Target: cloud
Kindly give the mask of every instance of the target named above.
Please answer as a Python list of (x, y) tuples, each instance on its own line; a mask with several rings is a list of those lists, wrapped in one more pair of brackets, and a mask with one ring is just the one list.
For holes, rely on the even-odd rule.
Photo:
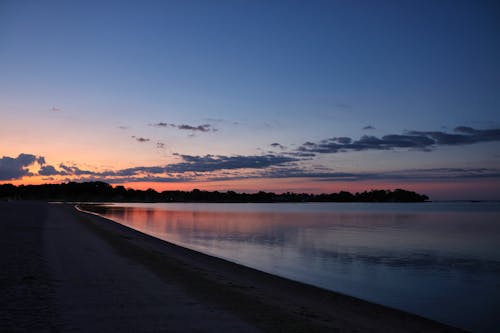
[(409, 181), (425, 181), (434, 180), (447, 181), (445, 180), (454, 181), (460, 179), (485, 179), (500, 178), (500, 170), (484, 168), (430, 168), (428, 169), (419, 169), (397, 170), (373, 173), (325, 173), (309, 174), (309, 178), (319, 178), (325, 181), (339, 180), (346, 181), (376, 180)]
[[(61, 163), (57, 168), (51, 165), (46, 165), (44, 157), (28, 154), (21, 154), (15, 158), (3, 156), (0, 160), (0, 180), (10, 180), (34, 175), (27, 168), (38, 163), (40, 167), (37, 175), (48, 178), (58, 176), (64, 176), (67, 181), (103, 181), (115, 184), (127, 182), (177, 182), (218, 181), (242, 179), (271, 178), (306, 178), (317, 181), (342, 182), (372, 181), (376, 180), (397, 181), (454, 181), (462, 179), (500, 179), (500, 170), (491, 168), (440, 168), (397, 170), (378, 172), (346, 172), (308, 166), (296, 162), (304, 161), (303, 157), (271, 154), (242, 156), (206, 155), (202, 156), (174, 154), (183, 160), (178, 163), (169, 164), (161, 166), (143, 166), (114, 170), (98, 171), (84, 170), (75, 165), (68, 165)], [(339, 143), (339, 138), (334, 140)], [(349, 140), (341, 139), (346, 142)]]
[(50, 109), (50, 110), (54, 112), (60, 112), (61, 110), (61, 108), (55, 107), (55, 106)]
[(133, 138), (137, 141), (141, 143), (144, 143), (150, 141), (150, 139), (148, 138), (146, 138), (133, 136), (131, 137)]
[(381, 138), (365, 135), (355, 141), (347, 137), (335, 137), (323, 140), (318, 143), (306, 142), (299, 147), (296, 151), (323, 154), (327, 154), (352, 151), (379, 150), (390, 150), (402, 148), (416, 149), (426, 151), (430, 151), (439, 146), (448, 145), (465, 145), (486, 142), (500, 141), (500, 129), (480, 130), (469, 127), (460, 126), (455, 128), (453, 133), (448, 133), (440, 131), (408, 131), (404, 134), (391, 134), (383, 136)]
[(297, 152), (283, 152), (284, 155), (299, 157), (306, 158), (311, 158), (315, 156), (316, 156), (316, 154), (311, 152), (307, 152), (297, 151), (299, 152), (295, 151)]
[(83, 179), (90, 180), (99, 180), (113, 182), (118, 180), (131, 182), (147, 179), (162, 179), (161, 182), (166, 182), (173, 178), (179, 178), (193, 180), (200, 175), (191, 175), (194, 173), (207, 173), (225, 170), (252, 169), (265, 169), (269, 167), (281, 165), (286, 165), (299, 160), (295, 158), (270, 154), (268, 155), (244, 156), (229, 156), (211, 155), (199, 156), (183, 155), (175, 154), (183, 160), (182, 162), (170, 164), (162, 166), (140, 166), (116, 170), (100, 171), (95, 171), (83, 170), (75, 166), (70, 166), (63, 164), (59, 164), (59, 170), (50, 165), (42, 167), (39, 172), (39, 175), (46, 176), (53, 176), (58, 175), (72, 177), (76, 177), (89, 176)]
[(193, 177), (189, 177), (167, 176), (144, 176), (142, 177), (135, 177), (117, 178), (110, 180), (103, 180), (111, 183), (136, 182), (149, 182), (168, 183), (172, 183), (191, 182), (197, 180)]
[(287, 148), (279, 143), (276, 142), (269, 145), (274, 148), (278, 148), (282, 150), (286, 149)]
[(39, 175), (45, 176), (64, 175), (67, 173), (56, 170), (54, 166), (48, 165), (44, 166), (42, 166), (38, 172)]
[[(223, 158), (214, 158), (217, 164), (204, 164), (207, 160), (206, 156), (190, 156), (195, 159), (195, 163), (179, 163), (162, 166), (144, 167), (142, 166), (115, 171), (97, 172), (89, 172), (82, 177), (78, 178), (78, 181), (104, 181), (112, 184), (142, 182), (151, 182), (172, 183), (206, 181), (223, 181), (245, 179), (259, 179), (266, 178), (273, 179), (296, 178), (306, 178), (313, 181), (326, 182), (350, 182), (383, 180), (388, 181), (407, 181), (414, 182), (438, 180), (443, 181), (454, 181), (468, 179), (500, 179), (500, 170), (484, 168), (443, 168), (399, 170), (380, 172), (346, 172), (305, 170), (285, 163), (268, 166), (257, 167), (244, 173), (238, 172), (238, 169), (248, 169), (246, 163), (232, 166), (224, 165)], [(200, 159), (205, 162), (200, 164)], [(67, 181), (71, 180), (70, 176)]]
[(419, 131), (413, 131), (407, 132), (411, 135), (422, 135), (427, 136), (431, 138), (435, 141), (437, 145), (464, 145), (478, 143), (483, 142), (487, 142), (500, 141), (500, 129), (479, 130), (471, 127), (459, 126), (454, 129), (454, 132), (459, 134), (452, 134), (444, 132), (436, 131), (421, 132)]
[(208, 124), (196, 125), (181, 124), (177, 124), (162, 122), (157, 122), (159, 123), (151, 124), (151, 126), (160, 127), (169, 127), (176, 128), (180, 130), (185, 130), (195, 132), (210, 132), (210, 131), (214, 132), (219, 131), (215, 128), (211, 126), (213, 125)]
[(127, 126), (118, 126), (117, 128), (122, 130), (126, 130), (130, 128)]
[(220, 181), (240, 179), (263, 178), (279, 179), (288, 178), (305, 178), (317, 181), (340, 182), (347, 182), (370, 181), (380, 180), (391, 181), (414, 181), (412, 182), (440, 180), (441, 181), (455, 181), (459, 179), (500, 179), (500, 170), (496, 169), (480, 168), (445, 168), (423, 169), (398, 170), (382, 172), (356, 172), (358, 173), (346, 172), (324, 171), (319, 172), (293, 167), (280, 167), (264, 170), (260, 173), (248, 174), (241, 174), (217, 176), (208, 179), (214, 181)]
[(178, 155), (185, 161), (175, 164), (171, 164), (166, 167), (169, 172), (179, 173), (186, 172), (210, 172), (220, 170), (243, 169), (263, 169), (271, 166), (287, 164), (293, 162), (300, 161), (296, 158), (278, 155), (268, 154), (269, 155), (237, 156), (208, 155), (202, 156)]
[(99, 173), (87, 170), (83, 170), (79, 168), (76, 166), (68, 166), (62, 163), (58, 166), (63, 170), (59, 172), (62, 175), (74, 175), (78, 176), (85, 175), (94, 175)]
[(156, 148), (160, 149), (164, 149), (165, 148), (165, 144), (161, 142), (157, 142), (156, 144)]
[(350, 138), (346, 137), (336, 137), (324, 140), (319, 143), (306, 142), (297, 149), (301, 152), (317, 153), (322, 154), (343, 152), (352, 151), (375, 150), (389, 150), (397, 148), (415, 148), (424, 149), (434, 144), (434, 141), (424, 136), (402, 135), (389, 135), (378, 138), (374, 136), (368, 136), (364, 135), (358, 140), (354, 141)]
[(212, 129), (210, 124), (206, 124), (195, 126), (188, 125), (184, 124), (180, 125), (178, 125), (177, 128), (181, 130), (199, 131), (202, 132), (208, 132), (214, 129)]
[(0, 159), (0, 180), (10, 180), (19, 179), (25, 176), (31, 176), (32, 174), (28, 169), (28, 167), (36, 163), (40, 165), (45, 164), (45, 160), (43, 157), (37, 156), (30, 154), (21, 153), (15, 158), (4, 156)]
[(161, 174), (166, 172), (166, 168), (163, 166), (138, 166), (140, 167), (136, 167), (123, 169), (116, 171), (112, 171), (105, 173), (101, 173), (101, 175), (108, 176), (133, 176), (139, 174)]
[(376, 128), (370, 125), (366, 125), (368, 126), (365, 126), (361, 129), (366, 130), (373, 130)]
[(149, 126), (164, 127), (169, 127), (167, 126), (175, 127), (175, 125), (173, 124), (171, 124), (163, 122), (159, 122), (159, 123), (152, 124)]
[(447, 179), (451, 180), (460, 179), (473, 179), (496, 178), (500, 178), (500, 170), (489, 168), (430, 168), (428, 169), (412, 169), (388, 172), (383, 174), (384, 179), (393, 178), (398, 179), (421, 180), (442, 180)]

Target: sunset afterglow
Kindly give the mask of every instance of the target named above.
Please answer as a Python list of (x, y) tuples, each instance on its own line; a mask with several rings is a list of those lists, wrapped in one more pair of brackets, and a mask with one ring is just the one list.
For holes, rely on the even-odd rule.
[(500, 200), (500, 80), (500, 21), (498, 5), (492, 2), (344, 2), (332, 1), (294, 2), (152, 2), (139, 6), (139, 2), (65, 2), (5, 1), (0, 4), (0, 142), (0, 183), (34, 184), (97, 180), (137, 189), (188, 190), (303, 192), (315, 193), (403, 188), (425, 193), (435, 200), (461, 199)]

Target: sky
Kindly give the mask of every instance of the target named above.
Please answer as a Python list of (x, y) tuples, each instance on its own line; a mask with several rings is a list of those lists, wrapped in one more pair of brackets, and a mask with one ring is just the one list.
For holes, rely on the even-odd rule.
[(33, 184), (99, 180), (134, 188), (164, 190), (186, 189), (317, 193), (402, 188), (426, 194), (434, 200), (500, 200), (500, 4), (495, 1), (355, 1), (16, 1), (0, 0), (0, 183)]

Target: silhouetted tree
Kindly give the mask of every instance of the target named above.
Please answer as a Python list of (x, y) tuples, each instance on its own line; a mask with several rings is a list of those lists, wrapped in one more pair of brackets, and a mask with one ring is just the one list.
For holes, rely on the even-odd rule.
[(345, 191), (327, 194), (310, 194), (304, 193), (300, 194), (289, 192), (281, 194), (261, 191), (252, 194), (246, 193), (237, 193), (233, 191), (222, 192), (216, 191), (212, 192), (195, 189), (189, 192), (183, 191), (164, 191), (160, 193), (152, 189), (142, 190), (126, 189), (122, 186), (113, 187), (105, 182), (86, 182), (82, 183), (71, 182), (59, 184), (27, 185), (15, 186), (11, 184), (0, 185), (0, 199), (48, 200), (53, 201), (80, 202), (101, 202), (105, 201), (124, 202), (423, 202), (429, 200), (428, 196), (401, 189), (391, 190), (373, 190), (355, 194)]

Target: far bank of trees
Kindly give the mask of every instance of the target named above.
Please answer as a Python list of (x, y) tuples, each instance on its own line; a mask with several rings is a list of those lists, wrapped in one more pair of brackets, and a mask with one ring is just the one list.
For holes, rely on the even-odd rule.
[(11, 184), (0, 185), (0, 200), (33, 200), (79, 202), (220, 202), (224, 203), (251, 202), (424, 202), (429, 200), (428, 196), (411, 191), (401, 189), (391, 190), (373, 190), (353, 193), (342, 191), (337, 193), (323, 194), (293, 193), (289, 192), (279, 194), (261, 191), (256, 193), (239, 193), (232, 191), (223, 192), (215, 191), (204, 191), (196, 189), (189, 191), (168, 191), (158, 192), (152, 189), (142, 190), (127, 189), (123, 186), (113, 186), (104, 182), (86, 182), (82, 183), (71, 182), (59, 184), (27, 185), (16, 186)]

